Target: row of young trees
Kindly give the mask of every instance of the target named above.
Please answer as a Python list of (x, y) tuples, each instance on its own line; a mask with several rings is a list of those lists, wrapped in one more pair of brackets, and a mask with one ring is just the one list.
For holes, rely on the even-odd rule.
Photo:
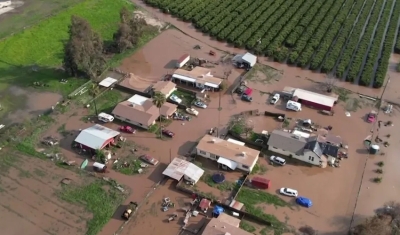
[(121, 20), (117, 32), (114, 34), (113, 41), (110, 45), (106, 47), (104, 42), (100, 35), (92, 29), (89, 23), (84, 19), (77, 16), (71, 16), (71, 24), (69, 27), (69, 38), (64, 46), (64, 50), (63, 67), (70, 76), (84, 76), (93, 79), (97, 78), (104, 70), (107, 62), (106, 57), (106, 53), (120, 53), (128, 49), (132, 48), (136, 45), (146, 26), (144, 19), (136, 17), (124, 7), (120, 13)]
[(378, 61), (381, 50), (382, 41), (384, 41), (385, 32), (386, 32), (387, 25), (391, 17), (391, 12), (395, 2), (394, 0), (387, 0), (383, 10), (381, 13), (381, 18), (376, 28), (375, 37), (374, 37), (368, 53), (367, 58), (363, 66), (364, 66), (363, 71), (362, 69), (359, 83), (363, 85), (369, 86), (374, 79), (375, 70), (376, 62)]
[[(353, 57), (352, 62), (349, 67), (348, 73), (346, 77), (346, 81), (355, 82), (358, 77), (359, 73), (362, 69), (364, 64), (364, 58), (367, 51), (371, 42), (371, 39), (375, 30), (375, 25), (380, 18), (380, 13), (382, 7), (386, 0), (378, 0), (375, 2), (375, 6), (369, 18), (367, 26), (364, 31), (364, 33), (358, 45), (357, 50)], [(367, 84), (362, 84), (365, 85)]]
[[(338, 59), (346, 43), (350, 38), (351, 33), (353, 29), (354, 24), (349, 24), (347, 23), (342, 25), (342, 27), (336, 37), (334, 45), (331, 46), (321, 67), (321, 71), (326, 73), (331, 71), (334, 69)], [(352, 9), (350, 14), (348, 16), (346, 21), (351, 22), (355, 22), (358, 16), (362, 14), (363, 10), (364, 2), (362, 1), (356, 1)], [(357, 25), (361, 25), (361, 23), (357, 22)], [(318, 50), (317, 54), (321, 53)], [(313, 64), (316, 61), (312, 61)]]

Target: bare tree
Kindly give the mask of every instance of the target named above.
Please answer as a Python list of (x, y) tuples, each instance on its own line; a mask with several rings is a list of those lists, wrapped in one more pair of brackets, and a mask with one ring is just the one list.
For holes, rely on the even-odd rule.
[(327, 76), (323, 85), (324, 85), (324, 87), (328, 93), (331, 93), (334, 88), (337, 81), (337, 79), (332, 75), (327, 75)]

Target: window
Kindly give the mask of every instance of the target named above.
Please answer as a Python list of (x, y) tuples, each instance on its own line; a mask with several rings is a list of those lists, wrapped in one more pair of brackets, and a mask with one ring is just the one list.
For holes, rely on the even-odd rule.
[(115, 115), (115, 117), (119, 118), (120, 116), (119, 115)]
[(221, 156), (215, 155), (215, 159), (218, 160), (220, 157)]
[(144, 126), (140, 123), (139, 124), (140, 126)]
[(278, 148), (274, 147), (272, 148), (276, 149)]
[(206, 152), (199, 150), (199, 153), (203, 155), (206, 155)]
[(129, 122), (132, 120), (128, 119), (124, 119)]
[(312, 156), (311, 161), (314, 161), (314, 157), (313, 158)]
[(310, 162), (312, 157), (310, 156), (309, 156), (309, 157)]
[(242, 165), (242, 168), (249, 169), (249, 166), (245, 165)]

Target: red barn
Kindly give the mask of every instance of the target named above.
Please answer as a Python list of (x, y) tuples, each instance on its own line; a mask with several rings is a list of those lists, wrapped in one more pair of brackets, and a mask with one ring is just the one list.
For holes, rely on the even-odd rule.
[(114, 138), (120, 134), (119, 132), (103, 126), (98, 124), (97, 124), (93, 126), (82, 130), (75, 140), (75, 142), (79, 144), (81, 148), (93, 150), (102, 149), (108, 145), (114, 142)]
[(338, 97), (329, 96), (309, 91), (300, 89), (295, 89), (292, 95), (292, 97), (296, 97), (296, 101), (302, 104), (302, 105), (311, 107), (320, 110), (332, 111), (333, 108), (337, 101)]

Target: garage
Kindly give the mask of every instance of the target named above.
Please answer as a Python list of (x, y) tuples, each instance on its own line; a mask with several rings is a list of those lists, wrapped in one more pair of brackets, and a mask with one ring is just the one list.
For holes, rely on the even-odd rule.
[(336, 103), (338, 98), (337, 97), (329, 96), (309, 91), (300, 89), (295, 89), (292, 95), (292, 99), (297, 102), (301, 103), (302, 105), (314, 108), (318, 110), (332, 111), (333, 108)]

